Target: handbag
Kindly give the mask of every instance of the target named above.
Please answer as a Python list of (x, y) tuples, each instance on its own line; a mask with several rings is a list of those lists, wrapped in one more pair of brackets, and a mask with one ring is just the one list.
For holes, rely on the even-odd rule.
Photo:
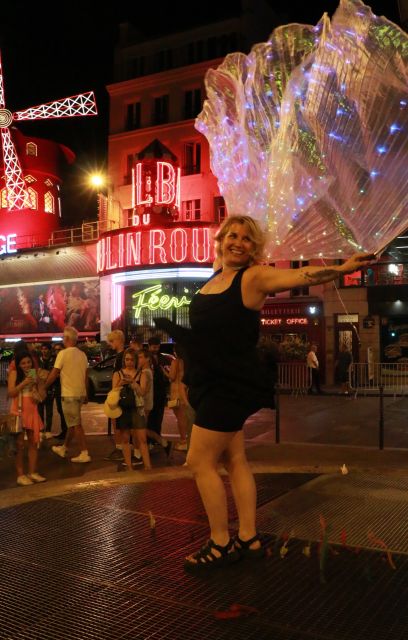
[(167, 405), (168, 408), (174, 408), (179, 406), (180, 404), (180, 399), (178, 398), (174, 398), (176, 399), (172, 399), (168, 400)]
[(40, 403), (44, 402), (47, 396), (47, 392), (44, 385), (41, 381), (38, 381), (36, 385), (33, 386), (31, 392), (32, 398), (35, 403)]
[(18, 396), (18, 415), (8, 414), (2, 417), (0, 424), (0, 434), (17, 434), (23, 432), (22, 411), (22, 393), (20, 392)]

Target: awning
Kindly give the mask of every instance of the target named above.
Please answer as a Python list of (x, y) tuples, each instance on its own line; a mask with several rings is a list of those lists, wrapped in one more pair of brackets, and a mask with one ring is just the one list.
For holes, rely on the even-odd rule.
[(73, 280), (81, 278), (98, 277), (96, 265), (96, 243), (77, 246), (44, 248), (26, 252), (20, 252), (12, 256), (0, 256), (0, 287), (9, 287), (15, 285), (43, 283), (65, 280)]

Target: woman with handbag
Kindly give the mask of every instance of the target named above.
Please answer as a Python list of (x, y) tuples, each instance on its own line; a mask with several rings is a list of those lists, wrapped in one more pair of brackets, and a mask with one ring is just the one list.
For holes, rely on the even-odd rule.
[[(146, 349), (142, 349), (138, 355), (138, 374), (132, 386), (136, 395), (137, 402), (143, 409), (146, 421), (146, 430), (139, 429), (135, 432), (139, 443), (148, 450), (147, 440), (147, 436), (154, 440), (164, 448), (167, 456), (170, 452), (171, 444), (154, 431), (147, 428), (149, 414), (153, 407), (153, 399), (154, 387), (152, 366), (151, 353)], [(139, 446), (140, 451), (143, 458), (142, 448)]]
[(187, 413), (188, 402), (185, 383), (183, 383), (184, 371), (184, 361), (177, 353), (175, 348), (174, 350), (175, 358), (172, 360), (169, 372), (164, 371), (165, 375), (169, 378), (170, 384), (170, 397), (167, 406), (172, 409), (176, 417), (180, 438), (178, 442), (174, 445), (174, 450), (187, 451)]
[[(40, 431), (44, 426), (38, 413), (37, 404), (34, 398), (37, 387), (37, 377), (32, 357), (28, 351), (19, 353), (15, 359), (15, 368), (9, 371), (8, 380), (8, 396), (12, 399), (10, 412), (16, 419), (16, 458), (17, 484), (21, 486), (31, 485), (38, 482), (43, 482), (47, 479), (37, 472), (38, 444), (40, 437)], [(28, 474), (24, 474), (24, 433), (27, 433), (28, 449)]]
[(116, 419), (116, 426), (121, 442), (124, 460), (128, 470), (132, 470), (130, 437), (131, 433), (134, 442), (137, 446), (141, 454), (145, 470), (151, 470), (151, 464), (149, 450), (147, 445), (146, 432), (146, 418), (144, 410), (143, 396), (137, 393), (137, 387), (140, 392), (140, 384), (136, 383), (136, 377), (137, 373), (136, 364), (136, 359), (137, 355), (133, 349), (127, 349), (123, 355), (124, 368), (114, 373), (112, 381), (112, 389), (119, 389), (120, 393), (119, 404), (122, 410), (122, 414)]

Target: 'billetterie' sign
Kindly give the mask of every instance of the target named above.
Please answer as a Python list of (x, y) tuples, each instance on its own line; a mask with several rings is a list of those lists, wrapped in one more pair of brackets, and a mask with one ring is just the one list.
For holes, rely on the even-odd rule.
[(213, 238), (217, 228), (208, 226), (186, 227), (176, 227), (134, 230), (129, 228), (106, 234), (99, 241), (97, 245), (97, 272), (104, 274), (141, 266), (190, 263), (212, 263), (214, 258)]

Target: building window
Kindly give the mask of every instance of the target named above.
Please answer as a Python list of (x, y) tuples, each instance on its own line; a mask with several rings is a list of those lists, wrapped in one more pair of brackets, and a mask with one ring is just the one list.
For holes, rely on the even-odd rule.
[(189, 175), (196, 174), (201, 172), (201, 143), (197, 142), (186, 142), (183, 147), (183, 175)]
[(32, 142), (28, 142), (26, 145), (26, 155), (31, 156), (37, 156), (37, 146), (36, 144)]
[(201, 88), (189, 90), (184, 92), (184, 119), (191, 119), (196, 117), (201, 110), (202, 105), (201, 96)]
[(124, 177), (124, 185), (128, 185), (132, 184), (132, 171), (134, 167), (136, 157), (135, 154), (128, 154), (126, 160), (126, 173)]
[(160, 72), (167, 70), (172, 68), (172, 50), (162, 50), (154, 54), (153, 59), (153, 73)]
[(127, 105), (126, 118), (126, 130), (130, 130), (139, 129), (141, 125), (141, 102), (134, 102), (136, 103), (131, 103)]
[(49, 192), (46, 192), (44, 196), (44, 209), (45, 213), (54, 213), (54, 199), (53, 195)]
[(26, 191), (24, 204), (26, 208), (31, 209), (37, 210), (38, 208), (38, 197), (36, 192), (32, 187), (28, 187)]
[(216, 196), (218, 197), (214, 197), (214, 219), (217, 223), (221, 223), (227, 216), (227, 211), (224, 199), (222, 196)]
[(158, 125), (167, 123), (169, 120), (169, 97), (167, 94), (154, 98), (153, 125)]
[(145, 58), (144, 56), (140, 56), (140, 57), (132, 59), (129, 64), (128, 66), (129, 72), (129, 77), (131, 77), (135, 78), (144, 75), (145, 71)]
[[(304, 296), (308, 296), (309, 294), (309, 288), (310, 287), (306, 286), (304, 287), (300, 287), (292, 289), (291, 290), (291, 294), (290, 292), (291, 297)], [(292, 261), (291, 264), (291, 268), (296, 269), (302, 267), (308, 266), (309, 265), (309, 261)]]
[(201, 219), (201, 199), (196, 199), (192, 200), (182, 201), (182, 210), (183, 220), (188, 221), (197, 221)]
[(27, 182), (29, 184), (36, 182), (36, 180), (33, 176), (29, 175), (28, 175), (24, 177), (26, 183)]

